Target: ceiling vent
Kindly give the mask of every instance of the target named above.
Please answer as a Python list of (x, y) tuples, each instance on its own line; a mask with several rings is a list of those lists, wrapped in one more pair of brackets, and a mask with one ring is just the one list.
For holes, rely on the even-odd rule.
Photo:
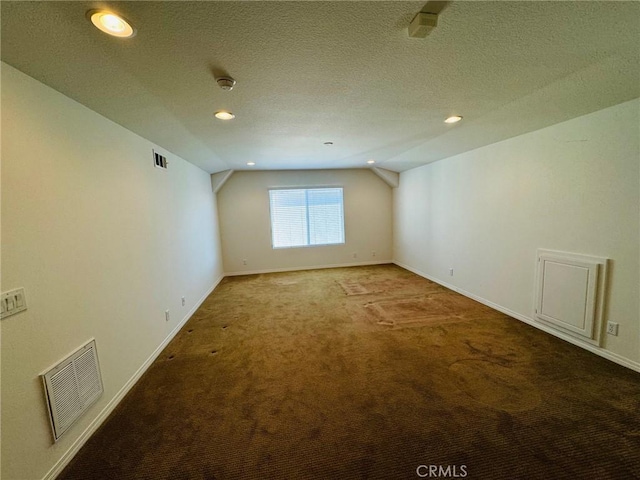
[(54, 441), (58, 440), (63, 433), (99, 398), (103, 391), (103, 386), (99, 368), (95, 340), (91, 341), (42, 375), (48, 409), (52, 426)]

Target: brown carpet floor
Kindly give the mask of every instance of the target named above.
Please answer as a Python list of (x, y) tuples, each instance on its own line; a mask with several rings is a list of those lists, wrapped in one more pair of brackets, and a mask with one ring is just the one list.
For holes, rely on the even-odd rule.
[(500, 480), (527, 479), (640, 479), (640, 375), (594, 355), (392, 265), (234, 277), (224, 279), (59, 478), (67, 479), (384, 479), (449, 478)]

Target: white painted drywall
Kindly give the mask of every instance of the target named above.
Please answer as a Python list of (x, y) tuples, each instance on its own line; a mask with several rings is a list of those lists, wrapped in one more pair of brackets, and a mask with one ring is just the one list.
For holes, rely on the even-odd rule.
[[(609, 294), (604, 318), (619, 323), (619, 337), (604, 335), (603, 350), (638, 364), (640, 360), (640, 326), (638, 293), (640, 270), (639, 227), (640, 195), (639, 100), (634, 100), (540, 130), (401, 173), (400, 188), (394, 190), (394, 261), (529, 319), (533, 317), (536, 249), (540, 248), (612, 258), (609, 281)], [(454, 277), (449, 276), (449, 268), (454, 268)]]
[[(67, 454), (85, 429), (103, 412), (165, 340), (221, 277), (222, 267), (214, 197), (209, 174), (10, 67), (2, 63), (2, 290), (24, 287), (29, 310), (2, 320), (2, 477), (8, 479), (42, 479)], [(99, 401), (53, 446), (39, 374), (94, 336), (96, 340), (105, 389)], [(168, 172), (153, 167), (152, 147), (168, 156)], [(171, 311), (171, 322), (165, 322), (165, 309)], [(186, 306), (181, 306), (181, 297), (186, 296)]]
[[(386, 263), (392, 260), (392, 189), (382, 180), (367, 169), (344, 170), (275, 171), (235, 172), (218, 193), (218, 206), (225, 273), (232, 274), (372, 263)], [(345, 245), (338, 245), (280, 249), (272, 249), (271, 238), (268, 189), (272, 187), (311, 187), (315, 186), (340, 186), (344, 187)]]

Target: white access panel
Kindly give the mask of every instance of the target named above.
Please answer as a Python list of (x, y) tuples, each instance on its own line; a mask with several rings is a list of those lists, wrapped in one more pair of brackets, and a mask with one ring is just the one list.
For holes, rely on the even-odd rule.
[(606, 258), (543, 250), (538, 251), (537, 290), (535, 314), (536, 319), (556, 329), (595, 344), (599, 344), (601, 324), (604, 283), (607, 262)]

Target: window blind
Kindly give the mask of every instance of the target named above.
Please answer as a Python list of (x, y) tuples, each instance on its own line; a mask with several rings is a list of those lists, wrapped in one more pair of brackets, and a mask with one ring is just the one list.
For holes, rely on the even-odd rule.
[(273, 248), (285, 248), (306, 246), (340, 244), (344, 243), (344, 223), (343, 188), (314, 188), (312, 189), (269, 189)]

